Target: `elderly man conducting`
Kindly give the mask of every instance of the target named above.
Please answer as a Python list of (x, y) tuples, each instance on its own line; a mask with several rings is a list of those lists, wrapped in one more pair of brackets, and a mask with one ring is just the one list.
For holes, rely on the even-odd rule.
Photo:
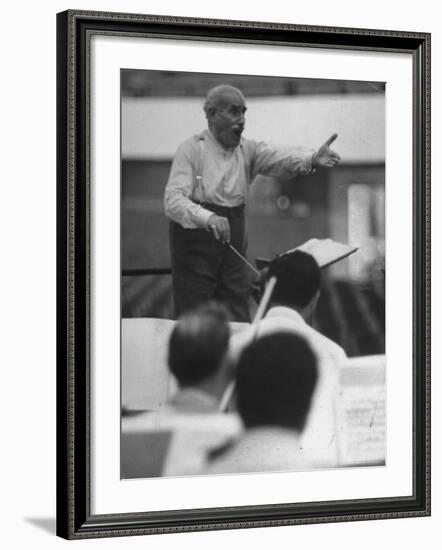
[(244, 208), (249, 185), (258, 174), (281, 178), (288, 178), (312, 173), (316, 168), (335, 166), (341, 157), (329, 147), (338, 135), (333, 135), (316, 151), (303, 148), (282, 149), (273, 147), (263, 142), (243, 138), (246, 108), (245, 99), (240, 90), (228, 85), (220, 85), (209, 91), (204, 106), (208, 127), (205, 131), (188, 139), (179, 146), (173, 161), (164, 197), (165, 211), (170, 220), (170, 238), (174, 301), (177, 316), (211, 298), (227, 305), (234, 321), (249, 321), (248, 303), (251, 283), (249, 269), (245, 263), (227, 243), (244, 257), (247, 250), (247, 235)]

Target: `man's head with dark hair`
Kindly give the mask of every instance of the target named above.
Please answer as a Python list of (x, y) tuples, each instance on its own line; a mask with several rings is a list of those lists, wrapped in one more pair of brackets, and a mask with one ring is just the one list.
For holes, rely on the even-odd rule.
[(210, 303), (199, 307), (183, 315), (177, 322), (170, 336), (168, 361), (170, 369), (181, 387), (200, 385), (217, 374), (223, 362), (228, 346), (230, 333), (226, 309), (216, 303)]
[(251, 428), (263, 426), (284, 427), (301, 433), (304, 428), (318, 376), (317, 362), (316, 357), (306, 340), (302, 336), (289, 332), (277, 332), (264, 336), (253, 342), (243, 351), (237, 366), (237, 400), (239, 412), (246, 427)]
[(267, 277), (276, 276), (277, 280), (272, 296), (271, 301), (272, 305), (281, 305), (286, 306), (301, 312), (307, 308), (311, 303), (316, 301), (319, 292), (321, 280), (321, 271), (315, 259), (309, 254), (299, 250), (277, 256), (270, 264)]

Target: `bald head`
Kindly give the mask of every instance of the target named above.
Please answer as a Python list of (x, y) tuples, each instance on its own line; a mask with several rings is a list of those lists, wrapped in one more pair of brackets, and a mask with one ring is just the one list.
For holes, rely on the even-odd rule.
[(242, 93), (239, 89), (229, 85), (222, 84), (211, 89), (207, 94), (204, 106), (209, 128), (216, 139), (225, 149), (232, 149), (239, 145), (245, 122), (245, 112), (246, 110), (245, 99)]
[(245, 104), (245, 100), (244, 96), (241, 91), (237, 88), (233, 86), (225, 84), (221, 84), (209, 90), (206, 97), (204, 105), (204, 110), (207, 117), (210, 110), (224, 107), (232, 101), (238, 100)]

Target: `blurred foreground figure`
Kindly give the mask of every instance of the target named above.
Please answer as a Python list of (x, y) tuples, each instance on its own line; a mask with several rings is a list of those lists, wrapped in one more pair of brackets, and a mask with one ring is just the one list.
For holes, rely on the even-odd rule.
[(305, 426), (318, 376), (317, 359), (305, 338), (292, 332), (280, 331), (262, 337), (248, 345), (241, 354), (237, 367), (237, 405), (246, 430), (237, 442), (213, 454), (205, 474), (263, 471), (309, 470), (313, 466), (300, 451), (300, 438)]
[(208, 129), (190, 138), (180, 145), (174, 158), (165, 192), (164, 201), (166, 215), (170, 218), (170, 241), (175, 309), (177, 316), (203, 302), (215, 299), (222, 301), (229, 309), (234, 321), (249, 321), (248, 301), (250, 292), (250, 270), (226, 243), (230, 243), (241, 255), (247, 256), (247, 239), (244, 208), (249, 186), (258, 174), (286, 179), (305, 174), (309, 174), (317, 168), (332, 167), (339, 163), (340, 156), (329, 148), (338, 135), (334, 134), (317, 150), (302, 148), (275, 148), (263, 142), (242, 138), (245, 123), (246, 101), (241, 91), (229, 85), (219, 85), (208, 92), (204, 106)]
[(277, 279), (266, 315), (257, 328), (252, 327), (232, 337), (230, 354), (234, 362), (246, 344), (254, 339), (283, 330), (291, 331), (302, 336), (308, 341), (318, 360), (319, 378), (307, 424), (301, 442), (303, 453), (309, 456), (309, 461), (318, 467), (337, 466), (336, 423), (336, 405), (339, 389), (339, 366), (347, 361), (346, 352), (337, 344), (310, 326), (320, 293), (321, 271), (315, 259), (310, 254), (296, 250), (273, 259), (269, 267), (267, 277), (275, 276)]
[(168, 358), (170, 371), (176, 379), (179, 388), (177, 392), (161, 411), (144, 413), (132, 418), (123, 419), (123, 434), (125, 440), (122, 445), (122, 477), (149, 477), (155, 475), (175, 476), (199, 473), (206, 456), (212, 449), (235, 437), (240, 432), (241, 424), (237, 415), (218, 413), (218, 403), (231, 376), (224, 360), (229, 340), (229, 326), (224, 308), (214, 304), (207, 304), (181, 317), (176, 324), (170, 337)]
[(227, 313), (223, 307), (213, 303), (209, 303), (183, 315), (175, 325), (170, 338), (168, 360), (169, 367), (179, 386), (179, 390), (169, 403), (169, 409), (177, 412), (188, 413), (217, 413), (220, 399), (228, 382), (232, 376), (224, 361), (228, 347), (230, 334)]

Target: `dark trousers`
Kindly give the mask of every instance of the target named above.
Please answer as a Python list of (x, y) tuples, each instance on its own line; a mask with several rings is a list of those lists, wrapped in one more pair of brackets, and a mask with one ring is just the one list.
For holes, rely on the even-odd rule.
[[(170, 222), (170, 241), (175, 311), (177, 316), (209, 300), (216, 300), (222, 303), (229, 309), (233, 321), (249, 322), (250, 318), (248, 305), (250, 290), (250, 276), (249, 269), (244, 263), (226, 244), (216, 240), (212, 233), (203, 229), (186, 229), (176, 223)], [(205, 204), (204, 207), (221, 216), (228, 218), (230, 225), (231, 243), (242, 255), (246, 256), (247, 244), (247, 235), (244, 211), (244, 207), (228, 208)]]

